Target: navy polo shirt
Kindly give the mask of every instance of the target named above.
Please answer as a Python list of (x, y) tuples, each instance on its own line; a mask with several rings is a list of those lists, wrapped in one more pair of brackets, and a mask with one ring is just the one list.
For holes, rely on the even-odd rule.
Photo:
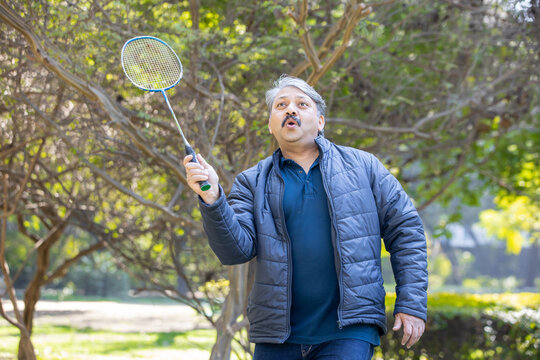
[(322, 180), (318, 157), (314, 162), (307, 173), (295, 162), (282, 156), (280, 162), (280, 169), (285, 185), (283, 201), (283, 209), (292, 252), (292, 294), (291, 321), (291, 334), (287, 342), (298, 344), (317, 344), (332, 340), (350, 338), (359, 339), (375, 345), (381, 345), (377, 327), (373, 325), (355, 325), (338, 328), (337, 310), (339, 302), (339, 289), (331, 233), (331, 221), (327, 198)]

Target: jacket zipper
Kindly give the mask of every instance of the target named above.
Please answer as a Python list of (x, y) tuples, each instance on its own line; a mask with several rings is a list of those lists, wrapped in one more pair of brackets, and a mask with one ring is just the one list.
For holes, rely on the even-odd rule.
[[(338, 244), (338, 238), (337, 227), (334, 214), (335, 214), (333, 202), (330, 196), (324, 172), (322, 170), (321, 172), (323, 183), (327, 197), (328, 201), (330, 205), (331, 216), (333, 229), (335, 236), (333, 237), (334, 247), (338, 254), (339, 267), (338, 278), (338, 285), (340, 293), (340, 300), (338, 305), (337, 314), (338, 317), (337, 324), (340, 331), (343, 327), (342, 322), (342, 310), (343, 292), (342, 275), (342, 271), (341, 250)], [(321, 160), (322, 169), (325, 169), (324, 162), (325, 164), (323, 153), (321, 148)]]
[(288, 270), (287, 297), (287, 332), (286, 336), (284, 340), (288, 339), (291, 333), (291, 326), (290, 321), (292, 301), (291, 302), (292, 282), (292, 270), (293, 272), (292, 263), (292, 255), (291, 243), (287, 228), (283, 209), (283, 204), (284, 190), (285, 186), (283, 178), (281, 175), (280, 171), (273, 170), (278, 173), (278, 176), (281, 182), (280, 197), (279, 205), (280, 211), (280, 215), (283, 226), (283, 232), (285, 236), (287, 243), (288, 250), (288, 254), (287, 258), (289, 271)]

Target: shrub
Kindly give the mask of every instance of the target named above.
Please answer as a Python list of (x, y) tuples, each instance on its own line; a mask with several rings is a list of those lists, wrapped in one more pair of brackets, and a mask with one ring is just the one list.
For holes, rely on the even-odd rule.
[[(442, 293), (428, 296), (428, 321), (426, 325), (426, 331), (420, 341), (409, 350), (399, 344), (403, 333), (395, 334), (391, 329), (387, 335), (381, 338), (381, 347), (377, 349), (375, 358), (388, 360), (393, 359), (495, 359), (540, 359), (540, 294), (527, 293), (515, 294), (452, 294)], [(390, 311), (395, 300), (395, 294), (387, 296), (388, 324), (390, 329), (393, 324), (393, 317)]]

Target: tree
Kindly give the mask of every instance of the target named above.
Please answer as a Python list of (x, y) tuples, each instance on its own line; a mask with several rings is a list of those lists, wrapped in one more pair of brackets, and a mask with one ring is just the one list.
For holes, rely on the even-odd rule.
[[(85, 230), (107, 243), (127, 271), (170, 297), (194, 307), (219, 329), (213, 358), (228, 358), (235, 333), (247, 325), (243, 315), (249, 291), (249, 265), (223, 269), (209, 251), (200, 223), (196, 200), (186, 187), (180, 142), (161, 97), (141, 92), (126, 81), (119, 64), (119, 50), (126, 39), (141, 34), (153, 34), (167, 41), (177, 51), (185, 66), (185, 77), (169, 96), (189, 140), (216, 168), (225, 191), (229, 192), (234, 176), (274, 150), (266, 130), (266, 108), (261, 100), (271, 81), (284, 72), (308, 79), (329, 100), (326, 136), (337, 142), (374, 152), (398, 177), (422, 211), (435, 201), (444, 204), (457, 197), (467, 204), (476, 204), (480, 191), (498, 191), (510, 175), (504, 171), (508, 158), (497, 158), (507, 138), (519, 133), (531, 143), (531, 149), (538, 148), (538, 138), (529, 138), (538, 116), (535, 70), (538, 66), (536, 19), (530, 24), (513, 15), (506, 2), (473, 1), (467, 4), (443, 1), (371, 2), (354, 1), (298, 2), (242, 1), (188, 1), (171, 3), (154, 0), (121, 2), (92, 0), (77, 2), (44, 1), (0, 3), (2, 80), (7, 91), (0, 105), (2, 129), (17, 126), (9, 120), (10, 110), (34, 116), (36, 127), (27, 133), (29, 141), (50, 131), (67, 162), (84, 170), (83, 180), (96, 187), (87, 197), (93, 209)], [(231, 290), (211, 292), (209, 286), (228, 275)], [(204, 295), (214, 304), (209, 312), (200, 302)], [(69, 222), (79, 225), (74, 214), (65, 206)], [(246, 338), (236, 337), (237, 342), (249, 352)], [(1, 146), (18, 146), (9, 139)], [(178, 288), (179, 277), (184, 288)]]
[[(86, 210), (89, 186), (77, 186), (73, 180), (81, 175), (77, 163), (65, 162), (60, 151), (56, 151), (52, 134), (38, 134), (38, 138), (31, 138), (36, 135), (25, 131), (33, 125), (16, 113), (11, 116), (14, 121), (9, 123), (6, 131), (11, 141), (0, 148), (2, 183), (0, 187), (2, 191), (1, 202), (0, 260), (4, 282), (15, 312), (15, 319), (11, 319), (3, 310), (2, 300), (0, 300), (0, 314), (12, 324), (18, 327), (21, 332), (19, 351), (19, 359), (31, 359), (35, 357), (30, 338), (33, 327), (33, 318), (36, 304), (39, 299), (41, 288), (64, 275), (68, 268), (80, 258), (101, 248), (105, 245), (104, 239), (88, 244), (82, 244), (68, 256), (51, 263), (51, 248), (57, 245), (68, 229), (68, 225), (77, 221), (87, 223), (88, 211)], [(35, 255), (35, 272), (25, 290), (23, 312), (19, 311), (14, 290), (14, 282), (27, 261), (23, 263), (12, 279), (5, 253), (7, 237), (7, 223), (11, 219), (17, 224), (19, 232), (28, 240), (26, 260)]]
[[(81, 258), (105, 246), (105, 236), (96, 237), (86, 244), (71, 238), (72, 250), (51, 259), (51, 254), (61, 242), (62, 237), (74, 231), (74, 227), (95, 233), (92, 216), (95, 205), (91, 199), (95, 193), (104, 190), (91, 181), (80, 181), (92, 175), (76, 155), (76, 151), (57, 141), (60, 134), (54, 126), (49, 126), (36, 119), (42, 117), (55, 125), (35, 103), (42, 99), (53, 98), (43, 108), (53, 105), (52, 112), (60, 121), (69, 122), (71, 117), (77, 113), (77, 109), (63, 107), (61, 100), (66, 95), (63, 91), (58, 94), (52, 94), (49, 87), (32, 92), (25, 92), (29, 88), (39, 88), (36, 83), (37, 79), (27, 76), (35, 69), (19, 54), (13, 54), (12, 63), (21, 63), (25, 65), (8, 67), (4, 70), (8, 75), (0, 80), (3, 88), (15, 90), (5, 94), (1, 113), (3, 138), (0, 147), (0, 153), (2, 181), (0, 185), (0, 199), (2, 228), (0, 234), (0, 262), (7, 292), (15, 310), (15, 318), (11, 319), (4, 311), (0, 299), (0, 314), (21, 331), (19, 359), (31, 359), (36, 357), (29, 337), (32, 332), (35, 306), (40, 297), (41, 288), (63, 276), (69, 267)], [(5, 250), (7, 240), (24, 241), (25, 258), (12, 278)], [(31, 258), (34, 262), (34, 271), (25, 290), (23, 312), (19, 311), (14, 290), (14, 283)], [(16, 225), (20, 236), (9, 239), (7, 228), (9, 220)], [(49, 85), (54, 86), (55, 80), (49, 79)]]
[[(538, 140), (540, 134), (536, 128), (531, 131), (515, 131), (501, 142), (500, 150), (494, 155), (492, 160), (481, 173), (482, 176), (489, 177), (500, 186), (494, 201), (496, 208), (483, 211), (480, 215), (480, 223), (490, 235), (506, 241), (507, 251), (514, 254), (519, 254), (527, 242), (532, 246), (527, 264), (527, 273), (524, 286), (533, 287), (537, 272), (538, 255), (540, 244), (540, 195), (539, 191), (540, 185), (539, 154), (537, 150)], [(502, 171), (502, 176), (496, 176), (492, 175), (499, 166), (498, 161), (507, 164)]]
[(496, 197), (495, 202), (500, 210), (494, 210), (492, 209), (483, 211), (480, 216), (481, 223), (486, 229), (490, 235), (495, 236), (506, 241), (507, 245), (507, 251), (514, 254), (519, 254), (526, 239), (521, 233), (526, 233), (531, 244), (538, 243), (540, 232), (540, 221), (539, 217), (540, 209), (536, 204), (532, 203), (530, 198), (523, 196), (516, 197)]

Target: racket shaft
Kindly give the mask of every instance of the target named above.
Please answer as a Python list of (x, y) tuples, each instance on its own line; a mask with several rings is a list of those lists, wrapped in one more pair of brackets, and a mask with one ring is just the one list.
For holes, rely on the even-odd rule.
[(174, 119), (180, 134), (185, 145), (189, 145), (189, 144), (184, 134), (178, 121), (170, 103), (165, 91), (161, 90), (161, 92), (163, 96), (170, 111), (170, 112)]
[[(186, 155), (192, 155), (191, 163), (192, 162), (199, 163), (199, 161), (197, 159), (196, 154), (192, 147), (191, 146), (186, 144), (185, 147)], [(201, 190), (205, 191), (209, 190), (211, 186), (208, 181), (204, 180), (205, 181), (200, 181), (198, 182), (200, 186)]]
[[(183, 140), (185, 147), (186, 155), (192, 155), (192, 159), (191, 162), (199, 163), (197, 159), (196, 154), (192, 147), (191, 147), (186, 139), (178, 121), (172, 108), (165, 92), (166, 91), (161, 91), (165, 99), (169, 109), (175, 121), (180, 134)], [(200, 181), (198, 182), (200, 186), (201, 190), (206, 191), (210, 189), (211, 185), (206, 180), (204, 181)]]

